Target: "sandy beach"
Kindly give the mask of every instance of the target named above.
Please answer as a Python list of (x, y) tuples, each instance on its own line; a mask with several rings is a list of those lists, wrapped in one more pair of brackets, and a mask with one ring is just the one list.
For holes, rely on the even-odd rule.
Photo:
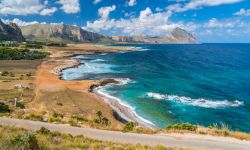
[[(35, 87), (35, 97), (32, 102), (27, 105), (30, 111), (37, 111), (45, 114), (51, 111), (54, 112), (60, 112), (65, 114), (65, 116), (76, 115), (84, 116), (85, 118), (92, 119), (95, 117), (97, 111), (102, 111), (103, 115), (109, 119), (111, 123), (111, 128), (120, 129), (122, 126), (121, 120), (117, 119), (117, 114), (124, 119), (131, 121), (138, 121), (134, 118), (137, 116), (131, 114), (129, 110), (125, 107), (117, 102), (111, 101), (111, 103), (107, 103), (107, 100), (105, 100), (98, 94), (90, 92), (89, 91), (90, 86), (94, 84), (98, 84), (101, 82), (97, 80), (67, 81), (60, 80), (61, 70), (68, 68), (75, 67), (80, 64), (80, 60), (70, 57), (79, 54), (107, 53), (112, 52), (134, 50), (130, 47), (119, 47), (103, 46), (87, 44), (79, 44), (77, 45), (70, 45), (66, 47), (49, 47), (45, 49), (51, 53), (49, 58), (42, 62), (36, 74)], [(55, 104), (59, 102), (63, 103), (63, 107), (60, 107)]]

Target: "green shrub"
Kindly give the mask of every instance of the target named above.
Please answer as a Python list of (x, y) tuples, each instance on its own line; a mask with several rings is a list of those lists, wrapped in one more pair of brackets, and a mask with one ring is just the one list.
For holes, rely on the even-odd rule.
[(44, 134), (42, 135), (47, 135), (51, 133), (52, 132), (48, 129), (44, 127), (41, 127), (38, 131), (37, 129), (37, 133)]
[(25, 119), (27, 119), (37, 121), (43, 121), (43, 116), (41, 115), (37, 115), (32, 113), (25, 117)]
[(4, 105), (6, 104), (0, 102), (0, 113), (8, 113), (12, 110), (10, 110), (8, 105)]
[(0, 60), (29, 60), (40, 59), (44, 58), (50, 54), (46, 52), (35, 51), (31, 51), (27, 49), (10, 48), (8, 47), (0, 47)]
[(127, 122), (123, 128), (123, 130), (121, 131), (125, 132), (129, 132), (134, 130), (134, 129), (137, 125), (137, 123), (133, 122)]
[(55, 112), (54, 111), (52, 116), (56, 118), (59, 117), (59, 118), (63, 118), (64, 115), (61, 113)]
[(8, 76), (9, 74), (9, 72), (7, 71), (5, 71), (1, 73), (1, 76)]
[(79, 121), (83, 121), (87, 122), (89, 120), (85, 118), (80, 116), (73, 115), (72, 117), (71, 115), (71, 118), (76, 120)]
[(64, 106), (63, 105), (61, 102), (57, 102), (56, 105), (60, 106)]
[(195, 125), (193, 125), (189, 123), (179, 123), (171, 125), (170, 125), (165, 128), (168, 130), (183, 130), (192, 131), (196, 131), (197, 130), (197, 126)]
[(101, 111), (97, 111), (96, 113), (97, 119), (93, 120), (96, 121), (94, 122), (100, 124), (104, 126), (106, 126), (110, 124), (110, 122), (107, 118), (103, 116)]
[(39, 149), (38, 142), (36, 136), (33, 134), (20, 134), (18, 135), (11, 140), (11, 143), (17, 146), (21, 149), (25, 150), (26, 149), (30, 149), (32, 150)]
[(25, 105), (19, 102), (17, 102), (16, 104), (16, 108), (17, 107), (21, 109), (25, 109)]

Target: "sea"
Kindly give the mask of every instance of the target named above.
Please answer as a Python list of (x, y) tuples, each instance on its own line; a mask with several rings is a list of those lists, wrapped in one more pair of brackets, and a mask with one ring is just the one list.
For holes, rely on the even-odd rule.
[(81, 59), (82, 64), (77, 67), (64, 70), (61, 78), (64, 80), (92, 80), (108, 78), (113, 78), (121, 81), (121, 84), (112, 84), (97, 89), (101, 92), (104, 93), (109, 97), (113, 97), (123, 104), (130, 107), (138, 116), (151, 123), (158, 128), (164, 128), (170, 124), (179, 123), (189, 123), (207, 126), (214, 124), (226, 124), (230, 129), (250, 132), (250, 44), (153, 44), (125, 44), (117, 46), (129, 46), (136, 47), (136, 51), (109, 53), (100, 53), (89, 55), (78, 55), (73, 57)]

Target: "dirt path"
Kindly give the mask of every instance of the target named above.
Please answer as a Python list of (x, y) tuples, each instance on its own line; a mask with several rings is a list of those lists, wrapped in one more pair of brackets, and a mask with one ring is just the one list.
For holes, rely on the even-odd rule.
[(84, 128), (74, 127), (66, 125), (60, 124), (52, 124), (43, 122), (23, 120), (14, 119), (1, 117), (0, 120), (0, 124), (14, 125), (16, 126), (35, 131), (43, 127), (47, 128), (52, 131), (59, 131), (63, 133), (69, 133), (73, 135), (82, 135), (93, 138), (106, 141), (110, 141), (114, 142), (125, 143), (138, 144), (136, 143), (151, 145), (164, 145), (170, 147), (179, 147), (197, 149), (220, 150), (249, 150), (250, 146), (250, 141), (242, 141), (237, 139), (226, 137), (218, 137), (206, 135), (182, 134), (156, 134), (152, 135), (146, 134), (124, 133), (116, 131), (110, 131), (88, 128)]

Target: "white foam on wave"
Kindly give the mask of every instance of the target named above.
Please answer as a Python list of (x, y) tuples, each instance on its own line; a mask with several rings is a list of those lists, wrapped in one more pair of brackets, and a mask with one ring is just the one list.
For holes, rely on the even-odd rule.
[(148, 95), (146, 96), (156, 99), (161, 100), (165, 100), (178, 102), (194, 106), (197, 106), (207, 108), (212, 108), (229, 107), (238, 107), (244, 104), (242, 101), (237, 100), (233, 101), (223, 100), (222, 101), (216, 100), (212, 100), (201, 98), (197, 99), (193, 99), (189, 97), (174, 95), (161, 94), (157, 93), (150, 92), (146, 94)]
[(141, 49), (136, 50), (138, 51), (149, 51), (151, 49), (143, 48)]
[[(96, 92), (103, 97), (106, 102), (111, 105), (111, 106), (114, 110), (118, 111), (118, 112), (121, 116), (123, 118), (130, 121), (135, 121), (139, 122), (143, 124), (145, 124), (150, 127), (155, 127), (154, 123), (153, 123), (150, 121), (142, 117), (136, 113), (135, 108), (131, 106), (125, 102), (124, 102), (120, 99), (111, 95), (106, 92), (104, 87), (101, 87), (96, 89)], [(126, 108), (127, 110), (128, 108), (128, 112), (130, 112), (135, 118), (132, 119), (127, 116), (126, 115), (126, 114), (118, 110), (121, 110), (116, 106), (112, 105), (112, 101), (111, 103), (110, 100), (114, 100), (118, 102), (121, 106)]]
[(91, 62), (102, 62), (106, 60), (101, 59), (93, 59), (95, 60), (91, 60)]
[(133, 81), (129, 78), (115, 78), (113, 79), (119, 82), (118, 86), (119, 85), (125, 85), (132, 82)]

